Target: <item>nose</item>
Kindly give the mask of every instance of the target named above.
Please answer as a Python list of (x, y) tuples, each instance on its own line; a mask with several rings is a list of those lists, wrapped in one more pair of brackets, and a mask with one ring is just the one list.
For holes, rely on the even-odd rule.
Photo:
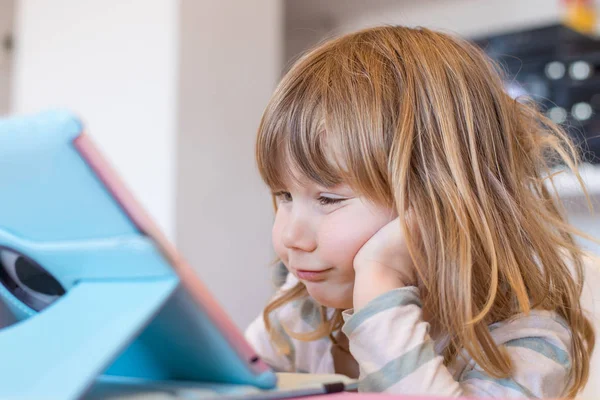
[(282, 235), (282, 242), (286, 248), (300, 250), (306, 252), (311, 252), (316, 249), (317, 245), (315, 234), (308, 217), (304, 215), (301, 211), (292, 211), (284, 227)]

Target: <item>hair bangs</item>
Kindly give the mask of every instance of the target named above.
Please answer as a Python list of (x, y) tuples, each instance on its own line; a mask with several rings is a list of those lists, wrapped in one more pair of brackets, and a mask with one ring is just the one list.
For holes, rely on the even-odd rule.
[(340, 159), (339, 147), (334, 133), (327, 129), (327, 111), (326, 96), (316, 70), (314, 74), (306, 74), (302, 82), (282, 82), (264, 113), (258, 133), (256, 148), (256, 155), (259, 171), (264, 182), (272, 189), (284, 188), (292, 182), (298, 182), (308, 180), (325, 187), (331, 187), (349, 180), (349, 174), (345, 167), (347, 163)]
[(312, 181), (325, 187), (331, 187), (343, 183), (370, 200), (391, 205), (388, 175), (388, 153), (391, 142), (385, 133), (390, 128), (381, 121), (382, 108), (396, 110), (396, 100), (390, 98), (390, 91), (384, 89), (391, 81), (390, 75), (386, 76), (385, 84), (374, 86), (371, 76), (386, 75), (382, 64), (366, 65), (363, 59), (357, 60), (347, 57), (338, 57), (334, 54), (322, 55), (317, 52), (310, 53), (296, 65), (280, 83), (264, 113), (257, 135), (256, 153), (259, 171), (264, 182), (272, 189), (285, 188), (287, 183), (302, 180)]

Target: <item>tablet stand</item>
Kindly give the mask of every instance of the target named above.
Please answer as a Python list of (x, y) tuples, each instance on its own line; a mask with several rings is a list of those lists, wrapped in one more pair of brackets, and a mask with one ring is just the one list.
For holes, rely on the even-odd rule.
[[(78, 284), (61, 299), (39, 314), (0, 331), (0, 346), (2, 350), (0, 398), (13, 399), (32, 399), (36, 398), (71, 399), (80, 397), (115, 358), (130, 344), (157, 312), (177, 287), (178, 278), (168, 278), (144, 281), (87, 282)], [(148, 367), (152, 364), (139, 363)]]

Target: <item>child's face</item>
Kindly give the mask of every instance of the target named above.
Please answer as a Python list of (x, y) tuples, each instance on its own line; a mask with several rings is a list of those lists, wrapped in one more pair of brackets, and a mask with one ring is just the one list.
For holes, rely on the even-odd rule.
[(360, 248), (382, 227), (394, 218), (394, 211), (374, 204), (359, 196), (346, 185), (341, 185), (331, 188), (325, 188), (308, 181), (302, 183), (291, 185), (277, 194), (278, 208), (272, 232), (272, 239), (275, 251), (291, 273), (304, 283), (309, 293), (316, 301), (325, 306), (342, 309), (352, 308), (352, 301), (354, 282), (353, 260)]

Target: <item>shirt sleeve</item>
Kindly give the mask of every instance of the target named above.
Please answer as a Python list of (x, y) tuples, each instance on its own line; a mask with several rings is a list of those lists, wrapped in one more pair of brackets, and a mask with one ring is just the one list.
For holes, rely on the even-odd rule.
[(366, 392), (381, 392), (401, 394), (457, 397), (461, 396), (503, 398), (526, 398), (559, 397), (566, 387), (570, 365), (569, 349), (570, 337), (568, 329), (548, 314), (527, 316), (491, 332), (497, 344), (505, 347), (513, 363), (513, 376), (507, 379), (493, 378), (472, 362), (455, 377), (443, 363), (443, 358), (435, 352), (433, 340), (428, 336), (429, 324), (422, 319), (422, 308), (418, 288), (406, 287), (393, 290), (377, 297), (356, 313), (351, 310), (344, 311), (344, 332), (349, 338), (350, 350), (359, 364), (360, 372), (359, 390)]

